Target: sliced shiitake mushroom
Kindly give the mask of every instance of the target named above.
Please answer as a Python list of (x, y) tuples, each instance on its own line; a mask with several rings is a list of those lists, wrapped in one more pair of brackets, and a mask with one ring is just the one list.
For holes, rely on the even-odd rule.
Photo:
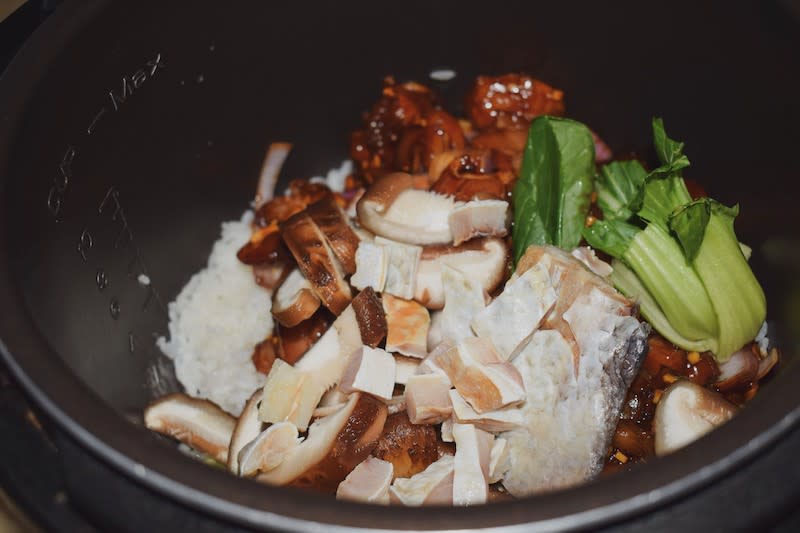
[(345, 279), (345, 272), (326, 237), (318, 226), (307, 212), (303, 211), (294, 215), (281, 225), (281, 236), (294, 257), (300, 270), (304, 276), (311, 284), (314, 291), (324, 305), (334, 313), (338, 315), (349, 303), (352, 297), (350, 286)]
[(386, 316), (382, 304), (381, 299), (375, 292), (372, 287), (366, 287), (352, 300), (352, 307), (355, 314), (359, 329), (362, 343), (373, 348), (377, 346), (387, 335), (387, 325)]
[(348, 223), (342, 211), (331, 195), (310, 205), (306, 210), (325, 236), (336, 258), (341, 264), (346, 274), (353, 274), (356, 269), (355, 256), (360, 240)]
[(236, 422), (235, 418), (210, 401), (191, 397), (183, 393), (175, 393), (160, 398), (148, 405), (144, 412), (144, 423), (147, 428), (178, 440), (198, 451), (206, 454), (223, 464), (227, 463), (229, 445)]
[(263, 428), (263, 424), (258, 416), (258, 406), (263, 394), (263, 390), (259, 388), (253, 394), (246, 403), (244, 408), (237, 421), (232, 434), (229, 445), (227, 466), (230, 471), (236, 474), (239, 474), (239, 463), (238, 456), (241, 449), (254, 440), (261, 432)]
[(357, 209), (359, 223), (377, 235), (403, 243), (423, 245), (448, 243), (452, 242), (452, 233), (449, 226), (448, 217), (453, 208), (457, 205), (453, 198), (425, 190), (415, 189), (413, 176), (405, 173), (394, 173), (382, 177), (368, 189), (358, 202)]
[(733, 417), (738, 409), (719, 394), (687, 380), (679, 380), (669, 387), (663, 394), (657, 405), (653, 425), (655, 438), (654, 447), (657, 455), (666, 455), (692, 442)]
[(299, 445), (298, 428), (292, 422), (282, 421), (271, 425), (240, 450), (238, 459), (240, 476), (252, 476), (259, 472), (267, 472), (277, 467), (291, 450)]
[(402, 411), (388, 417), (382, 433), (373, 452), (374, 456), (394, 464), (394, 477), (410, 477), (422, 471), (439, 458), (439, 439), (435, 427), (430, 425), (420, 425), (412, 424), (406, 412)]
[(491, 294), (495, 291), (506, 275), (508, 264), (508, 250), (504, 242), (497, 238), (483, 238), (472, 240), (457, 247), (450, 245), (424, 246), (417, 271), (414, 299), (430, 309), (441, 309), (445, 302), (445, 294), (442, 280), (443, 264), (462, 272), (463, 276), (482, 288), (484, 292)]
[(271, 311), (276, 320), (286, 327), (293, 327), (312, 316), (320, 306), (320, 301), (314, 292), (311, 284), (303, 275), (299, 269), (294, 269), (283, 281), (274, 292)]
[(387, 407), (383, 402), (367, 394), (353, 393), (340, 411), (319, 419), (310, 426), (307, 438), (299, 445), (291, 449), (277, 467), (258, 476), (258, 480), (274, 485), (289, 485), (333, 493), (344, 479), (356, 466), (370, 455), (383, 429), (387, 414)]

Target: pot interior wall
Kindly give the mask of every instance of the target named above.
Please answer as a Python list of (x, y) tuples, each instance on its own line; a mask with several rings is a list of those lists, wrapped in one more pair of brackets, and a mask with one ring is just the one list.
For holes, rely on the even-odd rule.
[[(767, 291), (771, 313), (790, 357), (798, 346), (789, 325), (798, 323), (800, 293), (795, 215), (800, 159), (794, 156), (800, 112), (797, 41), (773, 4), (672, 2), (669, 10), (642, 2), (593, 3), (575, 2), (509, 2), (499, 6), (456, 2), (350, 3), (243, 2), (190, 4), (143, 2), (134, 11), (120, 4), (108, 7), (58, 55), (32, 96), (25, 123), (14, 143), (14, 156), (6, 173), (3, 218), (18, 281), (33, 320), (68, 366), (105, 401), (120, 411), (136, 414), (153, 395), (177, 388), (170, 364), (155, 347), (155, 338), (166, 333), (167, 305), (194, 272), (202, 268), (222, 221), (237, 218), (249, 203), (266, 145), (283, 139), (296, 145), (283, 174), (284, 179), (322, 173), (347, 157), (348, 133), (358, 122), (360, 114), (376, 97), (385, 74), (434, 84), (454, 111), (475, 74), (525, 70), (565, 91), (569, 116), (590, 124), (619, 153), (633, 151), (650, 156), (650, 117), (663, 116), (671, 134), (687, 143), (692, 168), (686, 173), (722, 202), (742, 204), (737, 229), (741, 239), (754, 247), (753, 264)], [(435, 67), (452, 68), (459, 75), (447, 85), (430, 81), (427, 74)], [(138, 275), (147, 274), (151, 285), (140, 284)]]

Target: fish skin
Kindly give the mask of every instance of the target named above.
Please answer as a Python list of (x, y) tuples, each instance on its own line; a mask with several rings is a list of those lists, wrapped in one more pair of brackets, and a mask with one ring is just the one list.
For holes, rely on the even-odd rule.
[[(499, 435), (508, 441), (510, 467), (504, 477), (503, 484), (512, 495), (519, 497), (578, 485), (598, 475), (603, 467), (608, 447), (614, 432), (625, 395), (647, 352), (650, 326), (633, 317), (633, 304), (612, 294), (613, 288), (599, 277), (594, 277), (589, 287), (582, 287), (580, 291), (560, 290), (559, 298), (568, 297), (572, 300), (559, 318), (570, 330), (574, 338), (566, 339), (559, 329), (541, 329), (535, 332), (530, 341), (513, 361), (523, 378), (527, 395), (526, 401), (521, 407), (525, 424)], [(554, 266), (564, 267), (564, 261), (553, 261)], [(579, 349), (579, 358), (573, 358), (576, 345)]]

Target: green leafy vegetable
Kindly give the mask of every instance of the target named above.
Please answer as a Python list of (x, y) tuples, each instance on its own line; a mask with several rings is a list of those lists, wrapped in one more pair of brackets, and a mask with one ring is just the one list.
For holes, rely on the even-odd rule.
[[(611, 169), (602, 178), (611, 199), (601, 206), (605, 220), (597, 222), (582, 232), (590, 245), (615, 257), (611, 280), (623, 294), (639, 299), (641, 312), (663, 336), (686, 350), (712, 351), (721, 362), (754, 337), (766, 316), (766, 303), (763, 291), (747, 263), (748, 248), (738, 242), (732, 225), (739, 207), (728, 208), (709, 198), (692, 201), (680, 172), (690, 164), (683, 152), (683, 143), (668, 138), (660, 119), (653, 119), (654, 144), (662, 165), (644, 177)], [(641, 207), (635, 211), (637, 195), (641, 191)]]
[(513, 191), (514, 217), (513, 238), (515, 263), (523, 255), (528, 246), (535, 244), (551, 244), (570, 251), (579, 244), (590, 202), (595, 165), (594, 145), (591, 133), (585, 125), (568, 119), (546, 116), (541, 116), (532, 121), (524, 153), (520, 175)]
[(674, 344), (690, 351), (714, 351), (716, 347), (715, 339), (707, 338), (699, 340), (688, 339), (672, 325), (658, 303), (642, 283), (634, 271), (623, 262), (616, 259), (612, 262), (613, 271), (610, 276), (610, 280), (618, 290), (627, 296), (639, 302), (641, 314), (653, 327), (657, 331), (668, 340)]
[(729, 208), (711, 199), (701, 199), (682, 208), (671, 217), (670, 225), (684, 248), (694, 269), (702, 279), (717, 316), (719, 325), (718, 346), (715, 352), (720, 360), (724, 361), (739, 348), (755, 337), (766, 316), (766, 299), (762, 289), (749, 266), (734, 232), (733, 222), (738, 213), (738, 206)]
[(636, 160), (607, 163), (602, 167), (595, 183), (595, 188), (597, 192), (597, 203), (602, 210), (607, 221), (617, 219), (628, 220), (641, 208), (643, 200), (643, 189), (647, 173), (643, 166)]
[(589, 227), (584, 229), (583, 235), (589, 245), (597, 249), (602, 250), (615, 257), (622, 257), (629, 247), (636, 235), (642, 231), (640, 228), (620, 220), (598, 220)]

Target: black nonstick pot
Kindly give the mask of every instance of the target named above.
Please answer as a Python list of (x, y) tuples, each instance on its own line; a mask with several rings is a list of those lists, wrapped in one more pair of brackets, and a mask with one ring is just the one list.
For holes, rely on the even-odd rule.
[[(635, 529), (702, 523), (734, 527), (743, 501), (755, 505), (738, 526), (768, 525), (776, 506), (766, 505), (770, 492), (748, 493), (748, 475), (773, 476), (794, 505), (800, 490), (800, 470), (788, 442), (798, 442), (799, 388), (800, 254), (796, 204), (799, 197), (800, 33), (791, 11), (774, 2), (423, 2), (119, 2), (67, 1), (34, 35), (2, 77), (0, 88), (0, 352), (14, 376), (56, 427), (71, 491), (109, 528), (142, 531), (145, 527), (214, 530), (229, 527), (331, 531), (355, 529), (464, 529), (507, 526), (514, 531), (612, 527)], [(519, 501), (472, 508), (385, 508), (338, 502), (328, 497), (241, 480), (192, 460), (141, 427), (140, 410), (155, 396), (179, 389), (169, 363), (155, 347), (155, 338), (166, 333), (166, 305), (205, 262), (221, 222), (238, 217), (251, 200), (266, 145), (279, 139), (295, 143), (283, 178), (318, 175), (347, 157), (347, 135), (376, 95), (385, 74), (433, 84), (455, 110), (475, 75), (524, 70), (566, 91), (568, 115), (591, 125), (618, 152), (648, 153), (650, 116), (663, 116), (672, 135), (686, 141), (692, 176), (724, 204), (741, 203), (736, 233), (754, 249), (752, 264), (767, 293), (771, 335), (785, 355), (776, 374), (733, 421), (680, 452), (573, 489)], [(434, 68), (452, 68), (458, 75), (446, 84), (428, 78)], [(676, 509), (697, 514), (674, 518)]]

